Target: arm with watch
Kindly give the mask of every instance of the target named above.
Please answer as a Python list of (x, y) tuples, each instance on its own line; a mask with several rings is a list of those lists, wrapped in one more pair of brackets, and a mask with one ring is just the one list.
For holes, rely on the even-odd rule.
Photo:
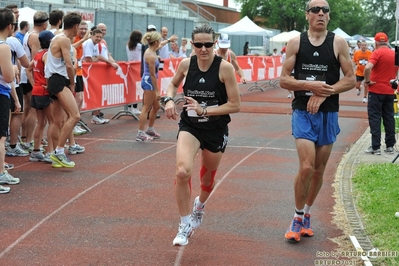
[(174, 34), (171, 37), (160, 42), (158, 49), (162, 48), (162, 47), (171, 42), (173, 42), (177, 40), (178, 38), (178, 36)]

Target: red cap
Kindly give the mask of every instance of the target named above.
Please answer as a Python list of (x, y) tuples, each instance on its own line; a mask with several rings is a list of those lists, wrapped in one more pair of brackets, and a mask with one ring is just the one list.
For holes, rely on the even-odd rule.
[(383, 32), (379, 32), (375, 34), (374, 40), (377, 42), (388, 42), (388, 36)]
[(286, 52), (286, 47), (284, 46), (281, 51), (282, 52)]

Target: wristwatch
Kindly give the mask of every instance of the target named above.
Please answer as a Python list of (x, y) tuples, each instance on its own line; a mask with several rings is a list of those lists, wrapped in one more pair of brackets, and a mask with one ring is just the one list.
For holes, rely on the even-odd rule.
[(170, 101), (173, 101), (174, 103), (174, 98), (172, 97), (168, 97), (170, 96), (166, 97), (163, 99), (163, 103), (165, 104)]
[(364, 81), (365, 84), (370, 84), (371, 81)]
[(169, 39), (167, 39), (167, 42), (170, 43), (172, 41)]

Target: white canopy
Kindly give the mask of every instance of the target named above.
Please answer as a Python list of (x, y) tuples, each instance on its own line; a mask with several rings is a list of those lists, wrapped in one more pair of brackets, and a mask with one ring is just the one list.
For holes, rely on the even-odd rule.
[(22, 7), (24, 8), (19, 8), (19, 18), (18, 20), (19, 22), (24, 21), (28, 21), (31, 27), (33, 27), (33, 17), (34, 15), (37, 11), (29, 7)]
[(273, 32), (262, 28), (257, 25), (251, 20), (246, 16), (234, 24), (229, 26), (225, 28), (219, 29), (218, 32), (227, 34), (232, 35), (255, 35), (268, 36), (272, 36)]
[(289, 32), (283, 32), (274, 36), (271, 39), (270, 37), (270, 42), (277, 43), (285, 43), (289, 41), (292, 38), (301, 34), (299, 31), (293, 30)]
[(333, 31), (336, 35), (343, 37), (344, 39), (348, 41), (348, 40), (352, 40), (352, 37), (345, 32), (340, 28), (339, 27), (337, 28)]

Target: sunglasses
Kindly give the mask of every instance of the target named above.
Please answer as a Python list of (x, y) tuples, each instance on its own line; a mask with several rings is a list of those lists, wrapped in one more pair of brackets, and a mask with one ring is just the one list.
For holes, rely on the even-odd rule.
[(309, 11), (315, 14), (317, 14), (321, 11), (319, 10), (322, 10), (324, 14), (329, 13), (330, 9), (328, 6), (322, 6), (324, 7), (316, 6), (310, 8), (306, 11), (309, 12)]
[(214, 43), (212, 42), (201, 43), (197, 42), (193, 42), (192, 44), (197, 48), (202, 48), (204, 45), (206, 48), (210, 48), (213, 47)]

